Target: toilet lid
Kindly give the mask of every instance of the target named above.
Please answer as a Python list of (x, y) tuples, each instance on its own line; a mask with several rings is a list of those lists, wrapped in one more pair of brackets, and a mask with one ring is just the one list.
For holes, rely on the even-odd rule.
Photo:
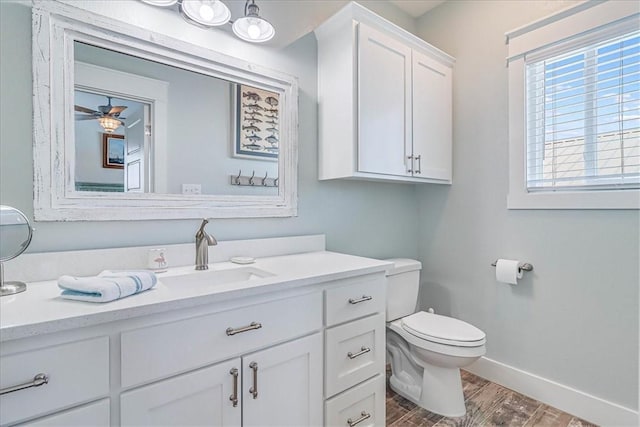
[(408, 332), (417, 337), (430, 341), (449, 345), (464, 346), (478, 346), (484, 344), (485, 340), (485, 333), (479, 329), (461, 320), (449, 317), (426, 312), (418, 312), (406, 317), (402, 319), (402, 327)]

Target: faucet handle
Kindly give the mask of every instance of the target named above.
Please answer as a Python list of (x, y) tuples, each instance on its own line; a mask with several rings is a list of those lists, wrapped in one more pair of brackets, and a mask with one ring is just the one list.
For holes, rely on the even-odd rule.
[(198, 229), (196, 233), (196, 237), (198, 237), (200, 235), (201, 237), (205, 234), (204, 229), (207, 224), (208, 224), (209, 220), (209, 218), (204, 218), (203, 217), (202, 222)]
[(196, 238), (196, 242), (197, 244), (199, 240), (207, 240), (208, 247), (209, 246), (217, 245), (217, 241), (213, 236), (209, 234), (204, 231), (205, 226), (206, 226), (211, 218), (203, 218), (202, 222), (199, 228), (196, 233), (195, 238)]

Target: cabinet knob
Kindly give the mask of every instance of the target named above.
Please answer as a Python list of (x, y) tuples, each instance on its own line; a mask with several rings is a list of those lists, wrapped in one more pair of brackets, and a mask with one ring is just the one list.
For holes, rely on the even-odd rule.
[(367, 347), (363, 346), (362, 346), (360, 351), (356, 353), (348, 352), (347, 355), (350, 359), (354, 359), (358, 357), (371, 351), (371, 349)]
[(372, 296), (368, 296), (364, 295), (360, 298), (354, 299), (352, 298), (348, 300), (349, 304), (355, 305), (356, 304), (371, 300), (372, 300)]
[(228, 327), (226, 330), (226, 335), (231, 336), (235, 335), (236, 334), (246, 332), (248, 331), (262, 328), (262, 324), (257, 322), (252, 322), (248, 325), (243, 327), (237, 328)]
[(347, 421), (348, 427), (352, 427), (370, 418), (371, 416), (370, 414), (365, 411), (362, 411), (360, 417), (354, 420), (353, 421), (350, 417)]
[(413, 173), (413, 161), (414, 157), (413, 155), (409, 155), (408, 157), (407, 155), (407, 159), (411, 161), (410, 166), (407, 170), (407, 173)]
[(230, 399), (233, 405), (233, 407), (237, 407), (238, 403), (238, 369), (233, 367), (230, 371), (230, 373), (233, 377), (233, 392), (231, 396), (230, 395)]
[(253, 399), (257, 399), (258, 393), (258, 389), (257, 384), (258, 376), (257, 371), (258, 373), (258, 364), (255, 362), (251, 362), (249, 366), (253, 371), (253, 386), (249, 389), (249, 393), (253, 395)]
[(33, 387), (38, 387), (48, 383), (49, 379), (47, 375), (43, 373), (38, 373), (40, 374), (35, 375), (33, 379), (25, 383), (14, 386), (8, 387), (0, 390), (0, 395), (2, 395)]

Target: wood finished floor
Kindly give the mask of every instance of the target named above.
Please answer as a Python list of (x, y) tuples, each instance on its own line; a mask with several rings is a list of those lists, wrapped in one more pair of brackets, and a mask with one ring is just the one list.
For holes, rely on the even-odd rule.
[(418, 407), (413, 403), (398, 395), (390, 389), (388, 381), (391, 369), (387, 366), (386, 423), (387, 427), (425, 427), (438, 426), (465, 427), (488, 426), (531, 427), (535, 426), (546, 427), (595, 427), (595, 425), (484, 379), (462, 370), (462, 376), (463, 390), (467, 412), (464, 417), (452, 418), (440, 416)]

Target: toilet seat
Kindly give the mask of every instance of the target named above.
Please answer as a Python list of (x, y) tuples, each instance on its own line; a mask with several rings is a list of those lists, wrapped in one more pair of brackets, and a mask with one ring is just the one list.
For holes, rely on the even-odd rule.
[(414, 336), (424, 340), (440, 344), (462, 347), (476, 347), (484, 345), (486, 341), (486, 336), (484, 332), (477, 328), (461, 320), (449, 317), (421, 311), (402, 318), (401, 323), (403, 329)]

